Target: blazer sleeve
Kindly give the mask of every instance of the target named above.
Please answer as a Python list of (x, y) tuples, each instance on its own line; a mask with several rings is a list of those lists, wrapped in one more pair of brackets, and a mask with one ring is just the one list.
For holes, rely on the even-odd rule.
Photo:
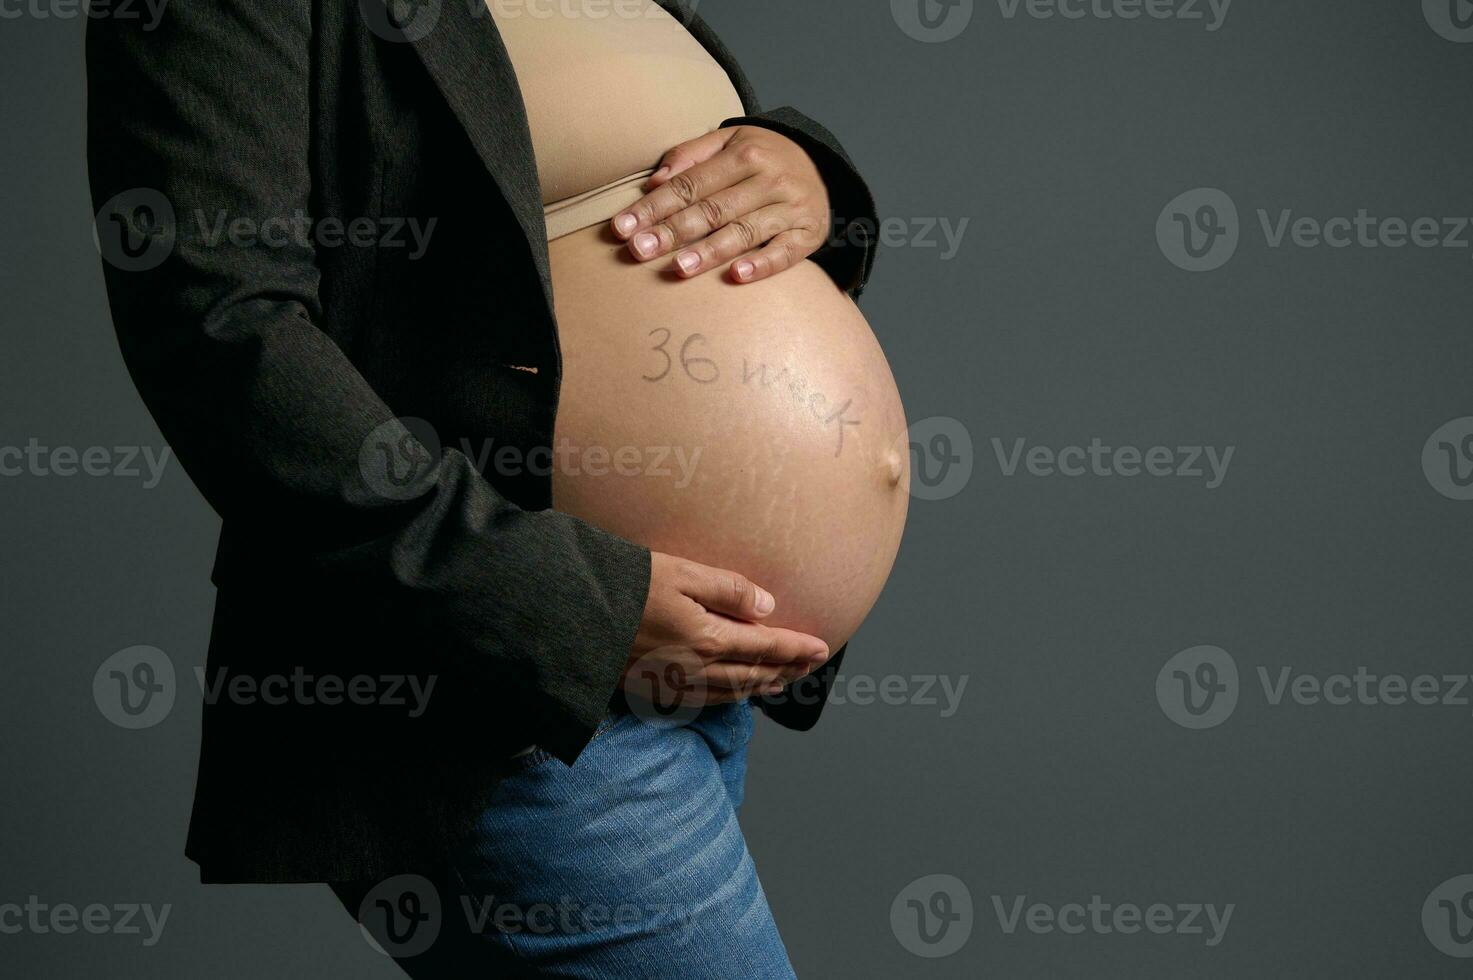
[(839, 287), (857, 299), (868, 282), (874, 262), (878, 232), (877, 208), (871, 191), (846, 151), (832, 133), (794, 108), (784, 106), (726, 120), (722, 127), (743, 125), (760, 126), (779, 132), (803, 147), (814, 161), (826, 185), (830, 200), (831, 219), (825, 244), (808, 258), (823, 267)]
[[(387, 406), (324, 329), (315, 248), (289, 236), (237, 245), (205, 233), (217, 216), (266, 223), (311, 214), (312, 9), (308, 0), (182, 0), (168, 5), (156, 26), (134, 18), (93, 18), (87, 28), (89, 172), (109, 297), (121, 352), (143, 399), (192, 479), (226, 522), (249, 527), (261, 546), (346, 584), (371, 583), (372, 595), (446, 664), (446, 681), (504, 693), (536, 720), (526, 737), (571, 764), (604, 716), (641, 618), (649, 581), (649, 551), (553, 511), (523, 511), (501, 496), (460, 451), (438, 454), (408, 494), (378, 492), (371, 461), (376, 438), (409, 439)], [(105, 242), (123, 234), (135, 248), (118, 253)]]

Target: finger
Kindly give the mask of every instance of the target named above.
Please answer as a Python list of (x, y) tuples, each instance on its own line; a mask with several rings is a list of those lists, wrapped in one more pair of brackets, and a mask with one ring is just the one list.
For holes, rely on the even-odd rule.
[[(762, 690), (752, 691), (732, 690), (717, 688), (708, 688), (700, 701), (701, 706), (710, 706), (743, 701), (757, 695), (765, 695), (769, 692)], [(783, 690), (780, 686), (773, 693)]]
[(740, 126), (714, 131), (677, 145), (666, 152), (660, 161), (654, 173), (646, 183), (645, 189), (650, 190), (661, 185), (671, 177), (713, 157), (735, 136)]
[(753, 621), (769, 615), (775, 607), (775, 600), (771, 594), (738, 573), (686, 561), (678, 569), (680, 591), (708, 610), (738, 619)]
[(758, 248), (768, 241), (792, 227), (792, 211), (784, 205), (771, 205), (753, 211), (749, 211), (724, 223), (707, 236), (676, 253), (673, 266), (681, 276), (690, 277), (717, 268), (723, 263)]
[(704, 674), (709, 694), (732, 694), (739, 698), (779, 691), (794, 679), (781, 672), (758, 665), (734, 663), (720, 663), (707, 666)]
[[(768, 185), (760, 180), (750, 178), (732, 186), (718, 191), (671, 216), (649, 231), (660, 239), (661, 247), (666, 251), (700, 241), (734, 221), (776, 204), (777, 199)], [(768, 239), (788, 227), (791, 223), (781, 225), (771, 222)], [(677, 269), (684, 253), (676, 255)], [(693, 273), (699, 270), (693, 268), (680, 270)]]
[(828, 660), (828, 647), (821, 639), (801, 632), (731, 619), (721, 619), (708, 626), (697, 650), (711, 661), (738, 661), (772, 666), (776, 668), (816, 666)]
[(645, 196), (613, 220), (616, 231), (629, 239), (631, 250), (636, 257), (646, 260), (664, 254), (673, 242), (671, 230), (661, 224), (668, 218), (721, 190), (735, 185), (753, 176), (756, 172), (748, 144), (738, 151), (722, 153), (681, 173), (673, 175), (663, 184)]
[(734, 262), (731, 267), (731, 278), (738, 283), (750, 283), (769, 277), (787, 269), (801, 261), (816, 250), (811, 233), (794, 229), (779, 234), (758, 251)]

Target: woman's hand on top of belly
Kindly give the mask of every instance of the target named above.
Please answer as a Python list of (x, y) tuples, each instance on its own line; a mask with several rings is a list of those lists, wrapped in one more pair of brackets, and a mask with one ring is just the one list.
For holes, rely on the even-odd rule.
[(648, 185), (654, 189), (632, 207), (611, 219), (615, 235), (629, 242), (631, 254), (645, 262), (675, 251), (674, 271), (687, 278), (710, 271), (733, 258), (731, 277), (738, 283), (753, 282), (781, 272), (814, 253), (822, 245), (831, 220), (828, 193), (816, 164), (801, 146), (784, 135), (762, 127), (738, 126), (716, 131), (669, 149)]
[(620, 684), (626, 692), (666, 705), (710, 704), (742, 700), (755, 695), (775, 693), (827, 661), (830, 652), (822, 639), (790, 630), (763, 626), (757, 621), (771, 614), (776, 604), (772, 596), (739, 574), (710, 567), (658, 552), (652, 552), (651, 584), (643, 617)]

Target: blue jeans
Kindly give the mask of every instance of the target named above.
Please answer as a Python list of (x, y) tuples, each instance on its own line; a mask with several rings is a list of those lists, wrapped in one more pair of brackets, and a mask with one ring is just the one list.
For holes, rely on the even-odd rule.
[(416, 978), (527, 976), (598, 978), (790, 978), (795, 977), (737, 821), (753, 719), (748, 702), (707, 707), (686, 727), (658, 727), (626, 712), (611, 714), (571, 769), (539, 750), (516, 760), (469, 837), (451, 857), (443, 876), (444, 928), (431, 951), (399, 961)]

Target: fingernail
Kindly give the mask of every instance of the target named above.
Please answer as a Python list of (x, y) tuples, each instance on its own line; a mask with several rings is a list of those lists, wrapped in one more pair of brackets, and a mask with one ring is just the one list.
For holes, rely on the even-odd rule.
[(781, 693), (784, 688), (781, 683), (773, 683), (765, 689), (764, 693), (769, 696)]
[(750, 278), (753, 274), (755, 270), (755, 266), (751, 261), (745, 260), (740, 260), (734, 267), (734, 271), (737, 278), (744, 281)]
[(670, 173), (670, 166), (662, 166), (652, 175), (651, 180), (658, 180), (663, 178)]
[(820, 664), (827, 661), (830, 655), (828, 650), (825, 648), (816, 651), (810, 655), (810, 661), (816, 664)]
[(675, 260), (683, 272), (690, 273), (696, 270), (700, 265), (700, 256), (691, 250), (680, 253)]
[(645, 232), (634, 237), (633, 244), (635, 251), (639, 254), (643, 256), (651, 254), (658, 248), (659, 240), (657, 236), (651, 233)]
[(762, 588), (757, 587), (755, 604), (757, 612), (764, 615), (770, 613), (775, 607), (775, 601), (772, 595)]
[(632, 214), (628, 213), (624, 213), (617, 216), (614, 220), (614, 224), (617, 231), (621, 234), (626, 236), (632, 233), (638, 224), (637, 218)]

